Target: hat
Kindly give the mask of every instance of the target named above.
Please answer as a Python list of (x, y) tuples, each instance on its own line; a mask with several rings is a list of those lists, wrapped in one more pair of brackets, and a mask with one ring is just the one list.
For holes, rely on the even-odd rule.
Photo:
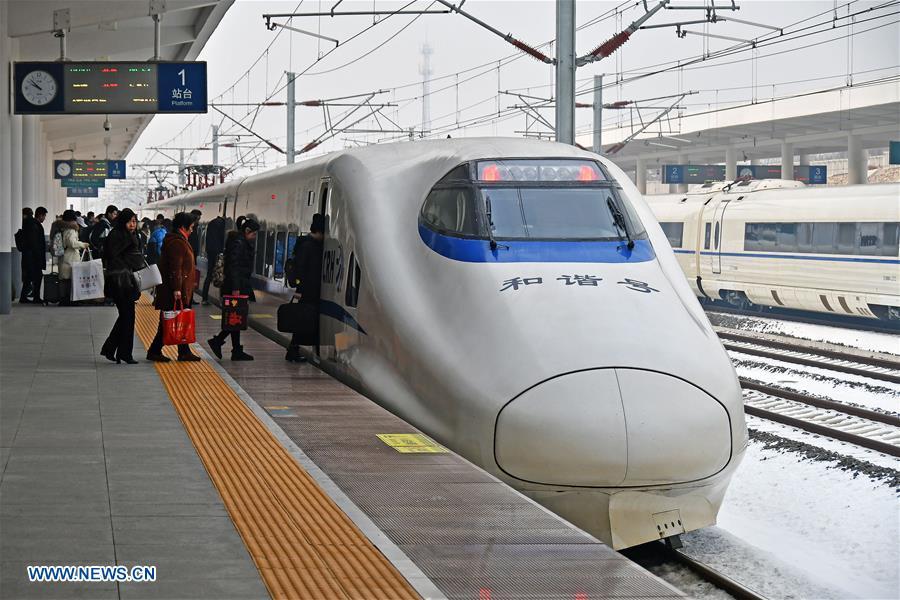
[(324, 233), (325, 223), (325, 219), (323, 214), (317, 213), (313, 215), (312, 222), (310, 227), (310, 231), (314, 233)]

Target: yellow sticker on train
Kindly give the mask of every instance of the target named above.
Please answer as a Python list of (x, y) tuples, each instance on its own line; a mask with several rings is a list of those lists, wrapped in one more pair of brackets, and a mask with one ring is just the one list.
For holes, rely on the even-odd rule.
[(423, 434), (409, 433), (402, 434), (377, 434), (378, 438), (387, 445), (393, 448), (400, 453), (446, 453), (450, 451)]

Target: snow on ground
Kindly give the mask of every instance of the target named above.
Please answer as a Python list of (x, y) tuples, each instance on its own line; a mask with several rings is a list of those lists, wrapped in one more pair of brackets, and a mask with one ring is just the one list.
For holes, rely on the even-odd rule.
[(755, 356), (733, 351), (728, 351), (734, 362), (735, 369), (739, 376), (795, 391), (823, 397), (839, 402), (896, 413), (900, 411), (900, 384), (824, 369)]
[(845, 456), (859, 461), (863, 461), (879, 467), (900, 470), (900, 461), (894, 457), (849, 443), (841, 441), (750, 415), (746, 415), (748, 427), (755, 430), (789, 440), (802, 443)]
[(761, 317), (727, 314), (729, 315), (716, 315), (716, 322), (721, 320), (724, 326), (750, 331), (785, 335), (812, 341), (823, 341), (871, 351), (890, 353), (900, 355), (900, 335), (865, 331), (832, 326), (805, 323)]
[(685, 535), (685, 552), (774, 600), (784, 598), (832, 598), (895, 599), (900, 597), (900, 541), (898, 537), (898, 490), (852, 472), (829, 467), (829, 463), (801, 460), (800, 454), (764, 448), (763, 443), (752, 441), (728, 491), (716, 526)]

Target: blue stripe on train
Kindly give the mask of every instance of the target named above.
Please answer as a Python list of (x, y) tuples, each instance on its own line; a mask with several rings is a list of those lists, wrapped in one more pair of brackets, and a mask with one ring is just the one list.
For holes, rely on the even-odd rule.
[(506, 240), (498, 242), (498, 250), (491, 250), (489, 241), (480, 239), (462, 238), (440, 234), (419, 223), (420, 237), (427, 246), (444, 257), (462, 262), (483, 263), (559, 262), (574, 263), (632, 263), (649, 261), (656, 257), (649, 240), (636, 240), (634, 248), (629, 251), (624, 243), (616, 241), (580, 241)]
[(361, 326), (351, 314), (341, 305), (332, 301), (322, 300), (319, 305), (319, 310), (320, 314), (330, 317), (342, 322), (348, 326), (358, 331), (363, 334), (367, 334)]
[[(896, 259), (884, 258), (848, 257), (842, 256), (838, 257), (796, 254), (775, 254), (746, 252), (742, 253), (726, 252), (722, 252), (721, 256), (727, 257), (762, 258), (781, 259), (804, 260), (822, 261), (839, 262), (854, 262), (888, 264), (900, 264), (900, 260)], [(682, 249), (674, 249), (674, 252), (680, 254), (695, 254), (695, 251)], [(701, 251), (701, 255), (706, 256), (715, 256), (720, 253), (713, 251)]]

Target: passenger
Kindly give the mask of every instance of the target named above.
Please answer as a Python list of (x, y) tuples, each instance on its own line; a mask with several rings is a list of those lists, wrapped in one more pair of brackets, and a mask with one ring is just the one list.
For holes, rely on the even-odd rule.
[(208, 296), (209, 290), (213, 277), (213, 273), (219, 255), (223, 253), (225, 242), (225, 233), (226, 221), (222, 216), (218, 215), (208, 223), (206, 230), (205, 247), (207, 259), (206, 275), (203, 286), (202, 295), (202, 305), (209, 305)]
[(105, 240), (113, 227), (112, 223), (117, 220), (118, 210), (115, 205), (108, 205), (104, 214), (93, 228), (90, 234), (90, 242), (94, 258), (98, 257), (102, 258), (105, 244)]
[[(324, 216), (318, 213), (313, 215), (309, 234), (305, 236), (295, 245), (293, 254), (294, 274), (298, 281), (296, 291), (301, 303), (308, 303), (314, 306), (317, 314), (321, 291), (322, 262), (324, 234)], [(293, 334), (285, 359), (290, 362), (305, 362), (299, 351), (300, 339), (298, 334)]]
[(60, 306), (71, 305), (71, 291), (72, 265), (82, 259), (79, 251), (89, 247), (89, 243), (79, 241), (79, 226), (77, 221), (79, 217), (71, 210), (66, 210), (62, 217), (63, 228), (62, 235), (62, 241), (64, 253), (59, 266)]
[(149, 264), (155, 264), (159, 261), (165, 236), (168, 234), (168, 230), (165, 226), (165, 220), (162, 214), (157, 215), (156, 224), (149, 238), (146, 255)]
[[(165, 236), (158, 265), (163, 282), (156, 289), (154, 305), (160, 312), (158, 331), (148, 350), (147, 359), (156, 362), (168, 362), (171, 360), (162, 354), (163, 340), (163, 311), (174, 311), (178, 300), (185, 309), (190, 308), (192, 301), (192, 294), (194, 286), (194, 257), (188, 239), (195, 226), (194, 217), (188, 213), (182, 212), (175, 215), (173, 223), (174, 231)], [(178, 361), (198, 361), (202, 359), (192, 353), (189, 344), (179, 344), (178, 349)]]
[(142, 255), (146, 255), (147, 245), (150, 235), (150, 230), (149, 226), (150, 222), (149, 218), (144, 217), (141, 221), (137, 234), (139, 245), (139, 249)]
[[(252, 298), (251, 276), (254, 254), (254, 244), (260, 226), (255, 220), (241, 216), (236, 221), (237, 229), (228, 233), (225, 245), (224, 258), (224, 280), (221, 290), (221, 295), (246, 295)], [(210, 347), (218, 358), (222, 359), (222, 349), (226, 337), (231, 336), (232, 344), (231, 361), (246, 361), (253, 360), (252, 356), (244, 352), (240, 342), (240, 331), (222, 331), (207, 341)]]
[(85, 224), (79, 232), (79, 241), (86, 242), (90, 242), (90, 234), (93, 227), (95, 223), (94, 212), (92, 211), (88, 211), (85, 221)]
[(189, 241), (194, 254), (195, 265), (200, 253), (200, 241), (198, 229), (200, 220), (202, 216), (202, 212), (198, 209), (194, 209), (189, 212), (195, 221), (195, 227), (191, 234)]
[[(118, 317), (108, 337), (101, 348), (101, 355), (115, 363), (137, 364), (133, 357), (133, 349), (135, 318), (135, 303), (140, 294), (133, 273), (144, 266), (144, 260), (138, 249), (138, 241), (135, 233), (137, 228), (137, 217), (131, 209), (127, 208), (117, 213), (115, 225), (104, 238), (103, 260), (106, 271), (105, 294), (114, 301), (118, 312)], [(106, 217), (110, 214), (107, 210)]]
[[(39, 304), (43, 303), (40, 293), (43, 274), (43, 270), (46, 266), (46, 255), (47, 251), (44, 230), (42, 225), (48, 212), (45, 207), (38, 207), (31, 217), (31, 209), (23, 209), (23, 216), (22, 233), (23, 237), (21, 265), (23, 286), (20, 298), (20, 303), (32, 303)], [(33, 294), (32, 300), (28, 300), (27, 294)]]

